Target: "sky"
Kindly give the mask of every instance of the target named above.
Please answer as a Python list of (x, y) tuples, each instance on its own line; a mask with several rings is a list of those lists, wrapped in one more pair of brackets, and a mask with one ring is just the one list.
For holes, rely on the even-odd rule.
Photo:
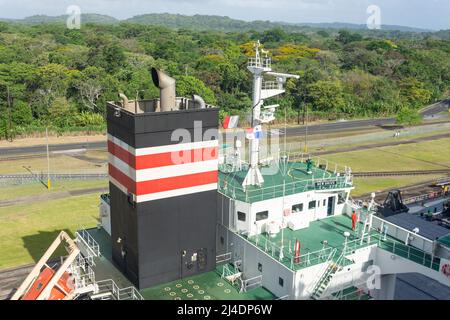
[(136, 15), (150, 13), (161, 13), (165, 12), (191, 15), (198, 14), (219, 15), (248, 21), (255, 20), (261, 20), (280, 21), (296, 23), (315, 22), (343, 22), (365, 24), (370, 15), (366, 9), (371, 5), (377, 5), (380, 9), (381, 24), (409, 26), (435, 30), (450, 29), (450, 0), (0, 0), (0, 18), (22, 18), (36, 14), (55, 15), (65, 14), (68, 7), (75, 4), (80, 7), (82, 13), (99, 13), (123, 19)]

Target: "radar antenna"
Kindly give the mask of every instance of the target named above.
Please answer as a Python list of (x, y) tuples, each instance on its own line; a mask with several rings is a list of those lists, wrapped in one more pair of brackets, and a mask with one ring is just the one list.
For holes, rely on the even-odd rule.
[[(268, 55), (268, 51), (261, 48), (261, 44), (259, 40), (254, 44), (255, 52), (255, 56), (250, 58), (249, 57), (247, 69), (253, 74), (253, 102), (250, 133), (248, 137), (250, 141), (249, 145), (249, 164), (250, 162), (249, 170), (244, 180), (242, 185), (244, 189), (248, 186), (256, 185), (262, 187), (264, 180), (259, 168), (260, 156), (259, 157), (260, 149), (259, 139), (261, 138), (262, 124), (275, 120), (274, 112), (278, 105), (268, 106), (261, 114), (261, 108), (264, 104), (264, 100), (281, 94), (285, 92), (284, 87), (287, 78), (299, 78), (299, 76), (289, 74), (272, 72), (271, 63), (271, 59)], [(264, 74), (276, 77), (276, 82), (264, 82)], [(265, 56), (261, 59), (260, 52)]]

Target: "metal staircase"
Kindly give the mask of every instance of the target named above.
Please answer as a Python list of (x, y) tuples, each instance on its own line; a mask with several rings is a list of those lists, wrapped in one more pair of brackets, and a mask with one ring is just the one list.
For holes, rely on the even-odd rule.
[(343, 269), (341, 264), (344, 258), (344, 252), (342, 251), (336, 261), (332, 261), (338, 251), (335, 249), (328, 259), (328, 265), (321, 277), (320, 277), (313, 290), (311, 295), (311, 299), (316, 300), (320, 300), (323, 295), (332, 279), (336, 273)]

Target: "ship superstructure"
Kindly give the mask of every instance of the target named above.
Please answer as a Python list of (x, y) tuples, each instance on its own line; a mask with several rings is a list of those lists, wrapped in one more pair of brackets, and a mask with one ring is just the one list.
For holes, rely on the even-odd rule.
[[(92, 299), (370, 299), (393, 299), (396, 274), (410, 272), (421, 273), (446, 285), (450, 285), (448, 233), (435, 240), (424, 236), (416, 228), (407, 228), (376, 215), (374, 197), (371, 202), (357, 204), (349, 197), (353, 186), (351, 169), (307, 154), (287, 152), (280, 144), (264, 157), (261, 151), (263, 126), (275, 119), (276, 105), (264, 106), (264, 100), (282, 94), (286, 80), (297, 76), (272, 71), (270, 56), (257, 42), (254, 57), (249, 58), (248, 67), (253, 76), (253, 103), (246, 142), (234, 138), (232, 148), (223, 148), (218, 136), (210, 133), (218, 128), (218, 108), (205, 104), (201, 97), (177, 98), (174, 91), (174, 80), (160, 71), (152, 70), (153, 81), (161, 90), (161, 99), (130, 102), (123, 94), (120, 102), (110, 102), (107, 107), (110, 193), (101, 197), (99, 227), (78, 232), (76, 241), (80, 254), (72, 265), (75, 288), (70, 294), (72, 298), (86, 296)], [(240, 159), (248, 144), (248, 160)], [(275, 77), (275, 81), (267, 81), (267, 77)], [(21, 291), (28, 291), (25, 284)]]

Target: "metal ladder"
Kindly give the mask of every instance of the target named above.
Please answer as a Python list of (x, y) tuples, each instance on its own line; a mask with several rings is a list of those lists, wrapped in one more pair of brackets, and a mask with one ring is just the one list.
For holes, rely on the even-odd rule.
[(332, 261), (337, 251), (334, 250), (332, 255), (330, 255), (329, 263), (327, 267), (322, 275), (316, 284), (311, 295), (311, 299), (315, 300), (319, 300), (322, 296), (326, 290), (333, 277), (338, 271), (342, 269), (341, 263), (344, 257), (344, 252), (342, 251), (336, 262)]

